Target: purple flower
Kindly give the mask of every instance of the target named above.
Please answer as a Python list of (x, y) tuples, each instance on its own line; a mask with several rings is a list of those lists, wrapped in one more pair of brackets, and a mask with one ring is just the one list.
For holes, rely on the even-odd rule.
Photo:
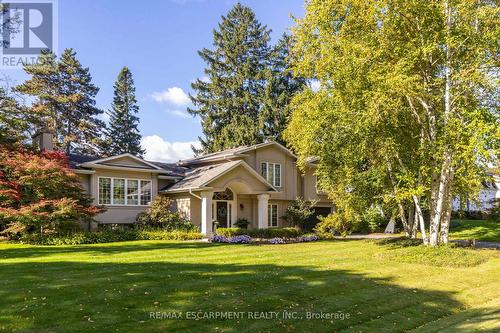
[(297, 238), (297, 241), (300, 242), (308, 242), (315, 241), (319, 240), (318, 236), (314, 235), (305, 235)]
[(211, 238), (211, 242), (218, 243), (227, 243), (231, 242), (224, 236), (216, 235)]
[(271, 244), (285, 244), (285, 240), (284, 239), (279, 237), (276, 237), (269, 240), (270, 245)]
[(229, 241), (230, 243), (234, 243), (245, 244), (251, 243), (252, 239), (250, 236), (246, 235), (239, 235), (232, 237)]

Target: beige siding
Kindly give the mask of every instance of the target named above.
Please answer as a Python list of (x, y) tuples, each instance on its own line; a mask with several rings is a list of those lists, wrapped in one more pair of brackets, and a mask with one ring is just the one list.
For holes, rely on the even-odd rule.
[(147, 164), (146, 164), (134, 159), (127, 156), (123, 156), (125, 157), (122, 157), (103, 162), (102, 163), (102, 164), (109, 165), (114, 165), (126, 167), (134, 167), (149, 168), (154, 169), (153, 167)]
[(330, 202), (326, 194), (317, 193), (316, 186), (316, 177), (314, 173), (316, 168), (312, 167), (308, 167), (305, 172), (303, 176), (303, 185), (304, 199), (309, 200), (318, 200), (318, 206), (329, 206)]

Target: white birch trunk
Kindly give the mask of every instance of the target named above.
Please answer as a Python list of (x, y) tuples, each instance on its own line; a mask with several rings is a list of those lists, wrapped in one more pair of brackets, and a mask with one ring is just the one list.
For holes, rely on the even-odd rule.
[(415, 206), (415, 211), (418, 218), (421, 233), (423, 242), (426, 246), (428, 244), (428, 240), (427, 238), (424, 220), (423, 214), (420, 205), (419, 200), (416, 195), (412, 196)]

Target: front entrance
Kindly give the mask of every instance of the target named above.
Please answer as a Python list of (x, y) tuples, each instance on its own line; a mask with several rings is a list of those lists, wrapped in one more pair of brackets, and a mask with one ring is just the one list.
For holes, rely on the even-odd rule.
[(229, 211), (228, 207), (229, 205), (227, 201), (218, 201), (215, 203), (216, 213), (216, 220), (219, 222), (218, 227), (225, 228), (229, 226), (228, 220), (229, 222)]

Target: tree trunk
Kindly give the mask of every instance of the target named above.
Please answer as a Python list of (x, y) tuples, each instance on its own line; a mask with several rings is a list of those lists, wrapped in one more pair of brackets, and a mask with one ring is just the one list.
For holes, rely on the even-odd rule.
[(419, 200), (416, 195), (412, 195), (415, 206), (416, 215), (417, 215), (420, 227), (423, 242), (426, 246), (428, 244), (428, 240), (427, 238), (424, 220), (423, 214), (420, 205)]
[(409, 237), (413, 239), (416, 238), (416, 227), (415, 229), (416, 224), (415, 213), (415, 209), (414, 204), (411, 204), (409, 209), (408, 216), (408, 217)]
[(453, 179), (453, 170), (451, 169), (450, 171), (448, 188), (447, 189), (445, 205), (444, 210), (442, 216), (441, 223), (440, 242), (446, 244), (448, 243), (448, 239), (449, 229), (451, 217), (453, 196), (451, 190)]

